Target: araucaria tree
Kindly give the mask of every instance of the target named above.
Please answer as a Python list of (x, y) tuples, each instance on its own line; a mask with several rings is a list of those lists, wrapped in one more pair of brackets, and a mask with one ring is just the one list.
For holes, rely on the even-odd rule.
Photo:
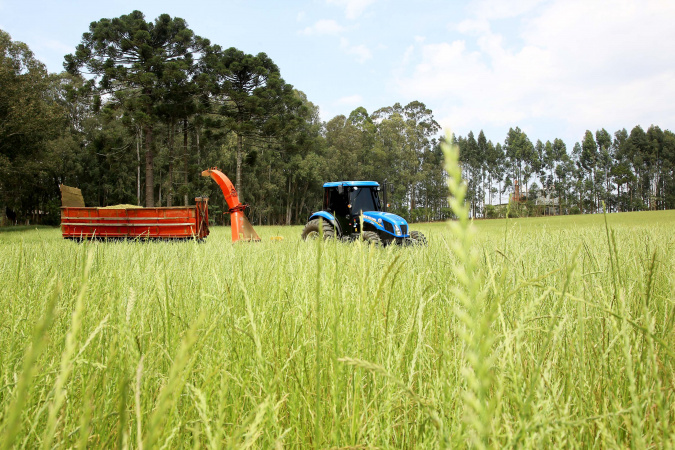
[(302, 103), (294, 93), (293, 87), (282, 80), (278, 66), (264, 53), (253, 56), (232, 47), (223, 51), (219, 46), (215, 45), (209, 48), (203, 60), (203, 71), (209, 81), (212, 99), (216, 104), (215, 111), (225, 119), (225, 127), (236, 134), (236, 164), (235, 187), (239, 193), (239, 198), (243, 199), (242, 186), (242, 168), (244, 161), (244, 141), (249, 139), (252, 143), (276, 136), (288, 130), (290, 124), (277, 119), (286, 114), (288, 108), (297, 108)]
[[(194, 53), (199, 51), (203, 41), (190, 30), (183, 19), (173, 18), (163, 13), (153, 22), (147, 22), (141, 11), (135, 11), (130, 14), (112, 19), (103, 19), (90, 23), (89, 32), (83, 34), (82, 41), (78, 46), (75, 53), (66, 56), (64, 66), (68, 72), (75, 74), (83, 73), (96, 94), (110, 100), (123, 99), (124, 106), (142, 127), (145, 139), (145, 204), (149, 207), (154, 206), (154, 169), (155, 143), (153, 131), (159, 119), (158, 109), (166, 101), (171, 89), (166, 77), (175, 77), (175, 71), (169, 70), (178, 63), (185, 67), (193, 65)], [(115, 95), (123, 92), (127, 94), (122, 96)]]

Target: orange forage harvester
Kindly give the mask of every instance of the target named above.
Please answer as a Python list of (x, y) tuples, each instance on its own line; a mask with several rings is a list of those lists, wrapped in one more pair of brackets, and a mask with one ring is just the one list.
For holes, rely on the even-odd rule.
[(200, 174), (203, 176), (209, 176), (217, 182), (221, 189), (225, 199), (229, 207), (229, 211), (231, 218), (232, 242), (236, 242), (241, 240), (248, 241), (260, 241), (259, 237), (246, 217), (243, 212), (246, 206), (239, 201), (238, 194), (234, 186), (228, 177), (216, 168), (206, 169)]

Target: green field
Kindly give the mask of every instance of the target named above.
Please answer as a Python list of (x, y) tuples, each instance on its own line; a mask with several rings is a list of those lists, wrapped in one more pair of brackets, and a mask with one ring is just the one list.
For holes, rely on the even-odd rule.
[[(300, 227), (257, 227), (263, 243), (231, 245), (228, 228), (215, 228), (204, 243), (75, 243), (62, 240), (58, 229), (42, 228), (0, 233), (0, 447), (136, 447), (371, 448), (506, 447), (672, 447), (675, 442), (675, 336), (675, 211), (616, 214), (603, 215), (476, 221), (473, 242), (468, 230), (439, 223), (412, 226), (428, 235), (428, 248), (369, 247), (360, 243), (301, 242)], [(277, 234), (286, 238), (280, 243), (269, 239)]]

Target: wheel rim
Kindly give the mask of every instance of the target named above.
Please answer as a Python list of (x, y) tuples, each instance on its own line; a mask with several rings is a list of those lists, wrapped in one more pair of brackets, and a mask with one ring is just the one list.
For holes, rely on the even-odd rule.
[(312, 231), (307, 234), (305, 239), (308, 240), (314, 240), (319, 238), (319, 233), (316, 231)]

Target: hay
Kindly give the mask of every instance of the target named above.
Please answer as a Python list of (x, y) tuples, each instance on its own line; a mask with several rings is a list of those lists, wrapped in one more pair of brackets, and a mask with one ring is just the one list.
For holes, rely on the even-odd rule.
[(62, 198), (62, 206), (67, 207), (85, 207), (85, 205), (82, 194), (80, 189), (63, 185), (60, 185), (60, 187)]
[(104, 209), (139, 209), (143, 208), (142, 206), (127, 204), (120, 204), (118, 205), (114, 205), (103, 207), (101, 208)]

